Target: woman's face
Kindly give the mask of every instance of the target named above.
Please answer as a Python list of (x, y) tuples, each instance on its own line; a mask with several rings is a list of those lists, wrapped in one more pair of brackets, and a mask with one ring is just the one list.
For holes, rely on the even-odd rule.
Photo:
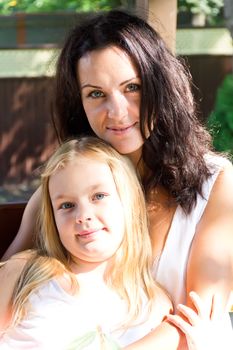
[(98, 137), (110, 143), (116, 150), (122, 154), (126, 154), (136, 161), (140, 155), (143, 142), (139, 124), (140, 118), (141, 82), (138, 72), (129, 56), (119, 48), (113, 46), (98, 50), (88, 53), (79, 60), (77, 66), (77, 76), (80, 87), (83, 105), (87, 118), (92, 129)]

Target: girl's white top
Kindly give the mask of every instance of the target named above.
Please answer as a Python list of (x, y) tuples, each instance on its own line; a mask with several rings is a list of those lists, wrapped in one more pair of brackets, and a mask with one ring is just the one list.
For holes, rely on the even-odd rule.
[(203, 192), (203, 196), (198, 194), (196, 204), (190, 214), (186, 215), (180, 206), (178, 206), (173, 218), (163, 251), (158, 259), (154, 262), (153, 271), (155, 279), (168, 291), (175, 306), (179, 303), (186, 303), (185, 292), (185, 284), (187, 264), (191, 247), (196, 231), (197, 226), (200, 221), (205, 209), (214, 184), (220, 172), (225, 165), (230, 162), (226, 159), (221, 157), (210, 155), (205, 157), (212, 174), (203, 184), (202, 190)]
[[(47, 282), (31, 295), (29, 299), (30, 304), (30, 308), (25, 318), (16, 326), (6, 331), (0, 338), (0, 350), (16, 349), (19, 350), (23, 349), (64, 350), (79, 350), (83, 349), (88, 350), (110, 349), (115, 350), (125, 346), (141, 338), (152, 330), (162, 321), (158, 316), (157, 312), (152, 312), (148, 318), (148, 310), (146, 297), (143, 298), (143, 311), (138, 318), (130, 328), (124, 329), (120, 328), (120, 323), (126, 320), (128, 314), (126, 304), (116, 293), (108, 289), (99, 303), (68, 294), (55, 279)], [(96, 288), (98, 294), (98, 287), (93, 284), (93, 288)]]

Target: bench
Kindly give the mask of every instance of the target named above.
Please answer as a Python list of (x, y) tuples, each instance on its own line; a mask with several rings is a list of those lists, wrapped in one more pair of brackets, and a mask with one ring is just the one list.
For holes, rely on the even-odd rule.
[(20, 224), (24, 209), (27, 203), (28, 202), (21, 202), (17, 203), (10, 202), (8, 203), (0, 203), (0, 257), (3, 257), (2, 256), (6, 250), (13, 240), (17, 233)]

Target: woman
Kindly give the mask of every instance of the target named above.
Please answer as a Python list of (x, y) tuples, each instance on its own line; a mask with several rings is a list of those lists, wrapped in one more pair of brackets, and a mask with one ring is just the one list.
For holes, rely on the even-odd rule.
[[(167, 289), (171, 296), (175, 306), (180, 302), (193, 306), (188, 296), (191, 290), (198, 292), (210, 313), (214, 293), (221, 293), (221, 307), (224, 308), (232, 288), (233, 202), (231, 191), (233, 184), (233, 167), (227, 160), (212, 153), (210, 136), (198, 121), (190, 85), (190, 77), (178, 59), (171, 54), (160, 37), (149, 25), (139, 18), (120, 11), (112, 11), (107, 13), (95, 16), (75, 27), (67, 39), (60, 56), (57, 67), (55, 105), (56, 112), (54, 121), (60, 140), (84, 134), (89, 135), (94, 134), (108, 142), (119, 152), (128, 156), (135, 166), (143, 182), (147, 202), (150, 224), (150, 234), (154, 259), (154, 275), (156, 280)], [(31, 245), (35, 214), (40, 196), (40, 189), (31, 199), (25, 213), (19, 233), (5, 256), (7, 256)], [(153, 348), (172, 349), (183, 348), (181, 336), (175, 327), (164, 321), (153, 334)], [(133, 349), (150, 348), (151, 338), (147, 337)]]

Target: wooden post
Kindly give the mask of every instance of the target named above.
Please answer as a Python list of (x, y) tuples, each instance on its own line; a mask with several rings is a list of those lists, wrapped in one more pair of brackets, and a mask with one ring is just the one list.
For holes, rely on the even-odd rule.
[(136, 0), (136, 5), (138, 13), (142, 12), (148, 18), (145, 18), (160, 34), (163, 38), (170, 49), (175, 53), (176, 41), (176, 36), (177, 14), (177, 0)]
[(25, 19), (25, 14), (23, 13), (17, 13), (16, 16), (16, 38), (17, 46), (19, 46), (19, 47), (26, 44), (26, 36)]

